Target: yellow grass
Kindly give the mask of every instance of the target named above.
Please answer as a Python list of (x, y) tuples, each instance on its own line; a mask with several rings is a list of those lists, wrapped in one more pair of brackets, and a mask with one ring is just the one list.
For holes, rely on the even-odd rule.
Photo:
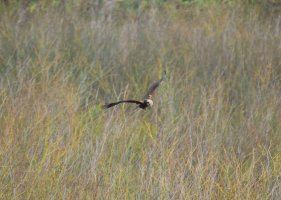
[[(118, 2), (111, 11), (105, 6), (98, 9), (88, 1), (70, 3), (63, 7), (56, 4), (48, 5), (43, 2), (26, 6), (11, 5), (5, 8), (1, 4), (0, 21), (0, 199), (244, 199), (279, 199), (281, 194), (281, 70), (280, 48), (281, 44), (280, 12), (271, 13), (259, 6), (247, 6), (240, 3), (203, 5), (170, 3), (156, 4), (143, 3), (137, 8)], [(108, 110), (101, 110), (102, 103), (125, 98), (141, 98), (150, 83), (159, 78), (163, 69), (167, 69), (167, 79), (157, 92), (154, 108), (144, 111), (136, 111), (134, 106), (124, 105)]]

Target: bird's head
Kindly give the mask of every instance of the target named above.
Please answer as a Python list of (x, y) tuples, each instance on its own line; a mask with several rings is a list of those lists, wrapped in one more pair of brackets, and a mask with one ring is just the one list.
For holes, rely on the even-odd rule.
[(153, 105), (153, 101), (152, 100), (148, 98), (149, 99), (145, 99), (144, 102), (147, 106), (152, 107)]

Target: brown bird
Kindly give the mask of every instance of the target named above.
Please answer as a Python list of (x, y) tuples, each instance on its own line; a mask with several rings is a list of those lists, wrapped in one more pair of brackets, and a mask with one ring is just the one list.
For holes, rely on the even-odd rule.
[(103, 106), (105, 109), (110, 108), (119, 104), (124, 103), (133, 103), (138, 105), (138, 108), (145, 109), (148, 107), (152, 107), (153, 105), (152, 96), (154, 93), (156, 89), (166, 77), (166, 72), (165, 70), (161, 79), (153, 83), (149, 88), (145, 96), (143, 101), (135, 100), (122, 100), (117, 102), (106, 104)]

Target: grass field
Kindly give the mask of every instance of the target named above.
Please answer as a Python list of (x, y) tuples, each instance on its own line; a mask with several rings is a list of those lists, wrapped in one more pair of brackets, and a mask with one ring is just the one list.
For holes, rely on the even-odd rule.
[[(62, 4), (58, 1), (33, 1), (29, 4), (14, 2), (0, 5), (0, 199), (242, 199), (279, 199), (281, 195), (281, 11), (266, 5), (233, 1), (223, 3), (208, 1), (192, 2), (166, 1), (119, 1), (114, 4), (95, 1), (79, 0)], [(150, 83), (159, 78), (166, 68), (168, 77), (157, 91), (152, 109), (135, 111), (135, 106), (124, 105), (108, 110), (100, 109), (103, 103), (126, 98), (141, 99)]]

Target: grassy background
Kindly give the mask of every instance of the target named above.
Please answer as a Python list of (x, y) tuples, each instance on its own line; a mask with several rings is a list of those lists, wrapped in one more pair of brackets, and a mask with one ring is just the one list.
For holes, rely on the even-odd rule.
[[(0, 199), (197, 199), (279, 199), (281, 194), (281, 18), (278, 4), (240, 1), (195, 1), (191, 2), (169, 1), (119, 1), (114, 4), (108, 2), (80, 0), (74, 1), (41, 1), (1, 3), (0, 12)], [(102, 103), (125, 98), (141, 98), (151, 82), (160, 77), (165, 68), (168, 73), (167, 81), (157, 91), (154, 108), (146, 111), (135, 111), (133, 106), (124, 106), (104, 111), (99, 107)]]

